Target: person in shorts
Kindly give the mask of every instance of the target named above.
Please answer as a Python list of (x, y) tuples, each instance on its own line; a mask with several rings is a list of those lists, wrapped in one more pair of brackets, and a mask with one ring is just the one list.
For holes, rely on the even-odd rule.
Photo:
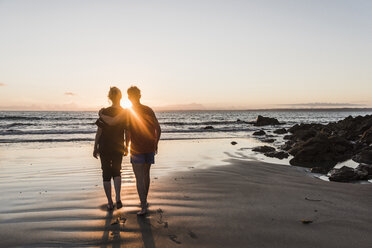
[[(93, 154), (96, 159), (99, 154), (101, 162), (102, 173), (104, 190), (108, 201), (107, 208), (109, 210), (113, 210), (114, 206), (111, 194), (111, 180), (113, 178), (116, 196), (116, 206), (119, 210), (122, 206), (120, 193), (121, 191), (121, 167), (123, 155), (127, 155), (127, 150), (124, 144), (126, 129), (125, 119), (121, 119), (121, 122), (113, 126), (107, 125), (101, 118), (96, 121), (97, 129)], [(111, 87), (108, 96), (112, 104), (111, 106), (102, 110), (102, 113), (108, 116), (114, 117), (125, 113), (125, 110), (120, 105), (120, 101), (122, 96), (121, 91), (116, 87)]]
[(137, 190), (141, 204), (141, 210), (136, 214), (141, 215), (147, 214), (148, 205), (147, 200), (150, 184), (150, 172), (151, 164), (155, 163), (154, 157), (158, 149), (158, 144), (161, 133), (161, 129), (157, 119), (153, 110), (149, 107), (140, 103), (141, 95), (141, 91), (136, 86), (132, 86), (127, 91), (128, 97), (132, 104), (132, 107), (128, 110), (127, 115), (123, 114), (114, 118), (110, 118), (101, 111), (100, 116), (101, 118), (110, 125), (115, 125), (123, 119), (127, 117), (128, 139), (130, 143), (130, 160), (136, 179)]

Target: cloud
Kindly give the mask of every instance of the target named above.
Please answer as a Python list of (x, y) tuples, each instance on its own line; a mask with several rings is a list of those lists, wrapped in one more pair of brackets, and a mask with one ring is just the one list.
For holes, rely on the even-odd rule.
[(76, 94), (72, 92), (65, 92), (64, 95), (71, 96), (75, 96)]
[(6, 86), (6, 84), (2, 83), (0, 83), (0, 88), (2, 86)]
[(362, 104), (344, 103), (331, 103), (319, 102), (315, 102), (313, 103), (307, 103), (289, 104), (281, 104), (282, 106), (299, 107), (357, 107), (366, 106), (366, 104)]

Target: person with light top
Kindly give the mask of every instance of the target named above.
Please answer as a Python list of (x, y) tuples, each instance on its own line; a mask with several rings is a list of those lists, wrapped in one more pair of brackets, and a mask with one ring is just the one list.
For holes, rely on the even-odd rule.
[(140, 103), (141, 95), (141, 91), (135, 85), (127, 89), (128, 97), (132, 104), (132, 106), (127, 111), (113, 117), (106, 115), (104, 111), (99, 111), (100, 118), (106, 123), (111, 126), (117, 125), (126, 121), (128, 133), (128, 142), (130, 142), (130, 160), (136, 179), (137, 190), (141, 204), (141, 210), (136, 214), (141, 215), (146, 215), (148, 206), (147, 197), (149, 192), (150, 182), (150, 172), (151, 164), (155, 164), (155, 155), (158, 149), (158, 144), (161, 133), (161, 129), (154, 112), (150, 107), (144, 105)]
[[(121, 171), (122, 157), (127, 155), (128, 151), (127, 148), (128, 144), (127, 133), (126, 131), (127, 127), (124, 117), (119, 122), (114, 125), (108, 126), (102, 119), (98, 119), (95, 124), (98, 126), (95, 141), (93, 155), (96, 158), (100, 157), (101, 163), (103, 182), (104, 190), (108, 201), (107, 208), (111, 212), (114, 208), (111, 193), (111, 178), (113, 178), (116, 196), (116, 209), (121, 209), (122, 205), (120, 193), (121, 193)], [(102, 109), (101, 112), (106, 115), (111, 117), (118, 116), (122, 114), (125, 115), (126, 110), (123, 109), (120, 105), (120, 101), (122, 97), (121, 91), (116, 87), (111, 87), (108, 94), (108, 97), (112, 103), (110, 107)], [(124, 146), (124, 139), (126, 144)]]

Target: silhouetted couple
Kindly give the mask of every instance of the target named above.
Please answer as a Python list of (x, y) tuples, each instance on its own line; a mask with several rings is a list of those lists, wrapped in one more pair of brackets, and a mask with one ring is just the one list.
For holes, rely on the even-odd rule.
[(123, 206), (120, 195), (121, 187), (121, 171), (122, 157), (128, 155), (128, 147), (130, 147), (130, 160), (136, 179), (137, 190), (141, 204), (141, 210), (136, 214), (141, 215), (146, 214), (148, 206), (147, 199), (150, 183), (150, 172), (151, 164), (154, 164), (154, 157), (157, 152), (158, 142), (160, 138), (161, 130), (157, 119), (152, 109), (140, 103), (141, 93), (137, 87), (133, 86), (127, 90), (128, 98), (132, 102), (132, 107), (124, 110), (120, 105), (120, 101), (122, 97), (121, 91), (116, 87), (111, 87), (108, 96), (112, 103), (111, 107), (101, 109), (99, 113), (100, 118), (95, 122), (98, 127), (96, 135), (93, 155), (96, 159), (100, 155), (104, 189), (108, 201), (107, 208), (110, 212), (114, 207), (111, 195), (111, 178), (113, 178), (116, 196), (116, 208), (118, 209)]

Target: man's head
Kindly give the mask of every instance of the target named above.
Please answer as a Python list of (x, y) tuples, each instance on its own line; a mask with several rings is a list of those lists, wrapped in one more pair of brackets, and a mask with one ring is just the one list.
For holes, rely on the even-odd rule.
[(130, 86), (132, 87), (128, 88), (127, 92), (128, 96), (128, 99), (133, 103), (131, 104), (139, 103), (141, 97), (141, 93), (140, 89), (135, 86)]
[(108, 98), (114, 103), (119, 103), (122, 97), (122, 95), (120, 89), (116, 87), (110, 87), (109, 93), (108, 94)]

